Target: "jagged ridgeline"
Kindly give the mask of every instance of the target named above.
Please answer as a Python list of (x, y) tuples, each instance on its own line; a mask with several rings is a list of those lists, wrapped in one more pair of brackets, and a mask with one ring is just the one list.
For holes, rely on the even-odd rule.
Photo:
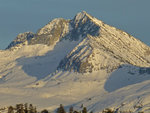
[(31, 32), (27, 32), (19, 34), (16, 39), (12, 42), (10, 44), (6, 49), (13, 49), (22, 47), (22, 45), (30, 45), (41, 44), (45, 44), (49, 46), (55, 44), (56, 42), (57, 41), (63, 37), (64, 37), (68, 30), (69, 25), (67, 24), (69, 24), (69, 20), (64, 20), (66, 19), (58, 18), (60, 19), (55, 19), (53, 20), (45, 26), (42, 28), (35, 34)]
[(67, 20), (60, 18), (55, 19), (39, 30), (36, 34), (29, 32), (21, 34), (18, 35), (17, 38), (6, 48), (11, 50), (20, 48), (25, 45), (45, 44), (49, 46), (59, 44), (60, 41), (64, 40), (75, 41), (79, 41), (79, 42), (76, 46), (70, 53), (66, 54), (66, 58), (62, 59), (57, 68), (58, 69), (68, 71), (74, 71), (82, 73), (91, 72), (101, 70), (106, 70), (110, 72), (119, 67), (120, 65), (125, 64), (129, 64), (142, 67), (149, 67), (150, 65), (150, 48), (146, 45), (132, 36), (125, 32), (114, 27), (108, 25), (83, 11), (83, 12), (78, 13), (72, 20)]
[(41, 44), (45, 44), (49, 46), (54, 44), (62, 38), (68, 39), (71, 40), (79, 40), (79, 38), (84, 37), (86, 37), (88, 33), (89, 34), (93, 36), (95, 36), (99, 35), (99, 31), (100, 27), (96, 25), (92, 22), (90, 18), (88, 18), (89, 15), (84, 11), (82, 12), (77, 14), (73, 20), (66, 20), (62, 18), (58, 18), (53, 20), (46, 25), (42, 28), (35, 34), (31, 32), (27, 32), (19, 34), (15, 40), (11, 43), (10, 44), (6, 49), (10, 49), (21, 46), (22, 45), (28, 45)]

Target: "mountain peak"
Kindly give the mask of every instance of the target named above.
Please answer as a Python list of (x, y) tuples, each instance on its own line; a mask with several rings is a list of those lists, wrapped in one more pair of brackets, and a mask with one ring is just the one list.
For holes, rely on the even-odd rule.
[(22, 33), (18, 34), (18, 36), (14, 39), (16, 40), (14, 40), (10, 43), (6, 49), (10, 49), (11, 48), (12, 50), (12, 46), (14, 48), (19, 48), (23, 46), (21, 45), (27, 45), (29, 40), (31, 40), (34, 36), (35, 34), (31, 32), (24, 32), (26, 33)]
[(89, 14), (87, 12), (83, 11), (78, 13), (77, 13), (75, 17), (77, 21), (78, 20), (79, 20), (89, 16)]
[(39, 30), (38, 30), (37, 34), (40, 35), (46, 34), (50, 34), (50, 33), (52, 30), (53, 29), (57, 27), (58, 25), (63, 24), (68, 22), (68, 21), (62, 18), (56, 18), (51, 21), (49, 23)]
[(85, 12), (79, 12), (72, 21), (72, 23), (73, 29), (71, 33), (73, 36), (71, 37), (76, 39), (78, 38), (83, 39), (81, 43), (70, 53), (61, 61), (59, 67), (58, 65), (58, 69), (68, 70), (75, 71), (83, 73), (96, 71), (104, 69), (108, 71), (108, 72), (112, 72), (113, 70), (118, 68), (120, 65), (125, 64), (129, 64), (142, 67), (149, 67), (150, 65), (150, 59), (149, 61), (150, 56), (149, 54), (150, 48), (140, 41), (136, 39), (127, 33), (123, 31), (111, 26), (104, 23), (102, 21), (95, 18), (91, 16)]
[(92, 16), (85, 11), (84, 11), (77, 13), (73, 20), (72, 20), (77, 28), (79, 24), (81, 24), (90, 23), (88, 22), (95, 24), (95, 25), (101, 27), (99, 26), (103, 26), (104, 23), (102, 23), (104, 22)]
[(91, 16), (87, 13), (84, 11), (77, 13), (73, 20), (74, 22), (75, 24), (76, 22), (76, 25), (81, 22), (84, 23), (89, 19), (91, 19), (93, 17)]
[[(78, 13), (77, 13), (75, 17), (71, 20), (66, 20), (62, 18), (58, 18), (54, 19), (51, 21), (46, 25), (37, 31), (37, 33), (33, 35), (32, 40), (31, 38), (27, 38), (26, 35), (24, 35), (24, 39), (25, 38), (28, 45), (40, 44), (44, 44), (49, 46), (51, 45), (55, 45), (61, 38), (66, 37), (68, 39), (73, 40), (77, 40), (83, 38), (84, 38), (89, 34), (93, 36), (95, 36), (99, 35), (100, 27), (100, 25), (96, 24), (95, 20), (98, 20), (87, 13), (88, 12), (83, 11)], [(19, 47), (23, 47), (21, 46), (21, 42), (23, 46), (25, 41), (24, 42), (20, 41), (19, 43), (13, 43), (16, 42), (16, 38), (6, 49), (9, 49), (15, 46), (19, 45)], [(27, 33), (23, 33), (25, 34)]]

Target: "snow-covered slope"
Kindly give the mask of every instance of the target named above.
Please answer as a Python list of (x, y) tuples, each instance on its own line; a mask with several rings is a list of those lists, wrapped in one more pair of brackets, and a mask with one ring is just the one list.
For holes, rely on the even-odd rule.
[(22, 34), (19, 34), (15, 40), (8, 46), (6, 50), (0, 51), (0, 107), (11, 105), (15, 105), (17, 103), (32, 103), (37, 106), (37, 108), (41, 109), (45, 108), (54, 111), (62, 103), (67, 110), (72, 104), (76, 109), (80, 110), (82, 104), (88, 108), (88, 111), (93, 111), (97, 113), (101, 111), (105, 108), (109, 107), (115, 110), (130, 111), (137, 112), (141, 111), (150, 112), (149, 108), (150, 102), (148, 101), (150, 93), (150, 48), (146, 45), (125, 32), (108, 25), (83, 11), (79, 13), (71, 20), (67, 20), (60, 18), (55, 19), (42, 28), (36, 33), (27, 32)]
[[(83, 32), (79, 33), (84, 39), (75, 49), (62, 60), (58, 68), (60, 68), (64, 70), (72, 70), (72, 69), (79, 72), (90, 72), (100, 70), (102, 69), (107, 70), (110, 72), (117, 68), (118, 68), (119, 65), (124, 64), (131, 64), (137, 66), (145, 67), (149, 67), (150, 65), (150, 61), (149, 56), (150, 48), (141, 42), (125, 32), (103, 23), (103, 22), (98, 20), (95, 18), (84, 12), (77, 14), (77, 15), (74, 20), (74, 22), (76, 22), (78, 31), (81, 31)], [(86, 30), (84, 31), (81, 30), (84, 29)], [(89, 32), (84, 32), (87, 31)], [(83, 34), (85, 33), (86, 35)]]

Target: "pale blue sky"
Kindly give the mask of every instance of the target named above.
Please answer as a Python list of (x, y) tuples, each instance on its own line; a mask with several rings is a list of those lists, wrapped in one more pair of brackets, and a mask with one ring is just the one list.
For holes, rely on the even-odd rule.
[(54, 18), (62, 17), (66, 19), (72, 19), (76, 14), (77, 13), (83, 10), (108, 24), (112, 25), (125, 31), (129, 33), (135, 37), (141, 40), (147, 44), (150, 45), (150, 37), (149, 39), (150, 33), (150, 12), (149, 14), (150, 8), (150, 0), (0, 0), (0, 49), (3, 49), (16, 37), (18, 33), (22, 33), (27, 31), (31, 31), (35, 32)]

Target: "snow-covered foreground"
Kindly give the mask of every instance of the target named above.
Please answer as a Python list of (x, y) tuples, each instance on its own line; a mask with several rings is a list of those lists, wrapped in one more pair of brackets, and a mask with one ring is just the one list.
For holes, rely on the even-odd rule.
[[(37, 106), (38, 109), (40, 110), (45, 108), (51, 111), (55, 110), (59, 105), (59, 104), (63, 104), (67, 110), (72, 104), (75, 108), (80, 110), (82, 104), (87, 107), (89, 111), (98, 112), (106, 108), (118, 108), (122, 110), (130, 110), (135, 112), (145, 110), (143, 111), (149, 110), (150, 102), (149, 103), (150, 87), (150, 77), (149, 73), (148, 68), (142, 68), (136, 67), (129, 65), (123, 65), (118, 68), (111, 73), (108, 73), (104, 70), (102, 70), (95, 72), (83, 74), (74, 72), (62, 71), (55, 71), (59, 62), (66, 54), (72, 50), (72, 48), (79, 42), (69, 42), (65, 41), (65, 44), (62, 40), (54, 49), (56, 51), (51, 51), (49, 47), (41, 45), (33, 46), (26, 46), (16, 51), (1, 51), (0, 54), (0, 74), (1, 78), (0, 83), (0, 107), (12, 105), (19, 103), (31, 103)], [(65, 49), (68, 48), (68, 50)]]

